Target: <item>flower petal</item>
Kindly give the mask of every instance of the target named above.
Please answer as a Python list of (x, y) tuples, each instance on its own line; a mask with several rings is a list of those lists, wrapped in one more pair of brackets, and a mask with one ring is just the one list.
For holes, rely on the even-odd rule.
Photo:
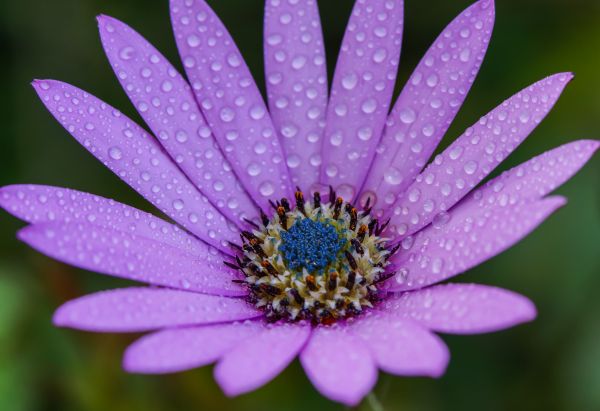
[(233, 321), (259, 317), (263, 314), (244, 300), (168, 289), (146, 288), (125, 288), (91, 294), (68, 302), (57, 309), (53, 317), (54, 325), (96, 332), (135, 332), (151, 330), (166, 327), (175, 327), (185, 325), (194, 325)]
[(563, 145), (531, 159), (524, 163), (505, 172), (487, 183), (464, 199), (463, 202), (472, 201), (478, 201), (482, 205), (493, 206), (497, 204), (504, 205), (508, 203), (513, 204), (540, 198), (551, 192), (568, 180), (583, 167), (600, 146), (600, 142), (591, 140), (580, 140)]
[(142, 117), (157, 137), (159, 142), (199, 190), (230, 220), (240, 223), (243, 218), (254, 218), (258, 216), (256, 206), (239, 184), (236, 177), (214, 140), (212, 134), (201, 113), (188, 83), (167, 60), (163, 55), (139, 34), (125, 24), (116, 19), (106, 16), (98, 16), (99, 29), (104, 49), (114, 71), (124, 89)]
[(563, 73), (548, 77), (519, 92), (486, 115), (454, 142), (425, 169), (408, 188), (406, 192), (394, 205), (390, 229), (402, 236), (410, 235), (430, 223), (437, 214), (447, 210), (462, 198), (486, 176), (522, 142), (551, 109), (566, 85), (573, 76), (569, 73)]
[(327, 327), (321, 326), (314, 329), (309, 342), (300, 355), (300, 359), (307, 375), (315, 387), (321, 394), (330, 399), (351, 406), (357, 405), (365, 395), (369, 393), (377, 381), (377, 369), (368, 348), (361, 339), (348, 332), (348, 327), (341, 326)]
[(397, 273), (394, 280), (390, 280), (386, 285), (387, 289), (396, 291), (418, 289), (444, 280), (480, 264), (507, 249), (522, 239), (537, 227), (557, 209), (567, 202), (561, 197), (551, 197), (544, 200), (505, 206), (498, 205), (488, 208), (476, 201), (465, 202), (436, 220), (433, 224), (413, 236), (406, 237), (402, 242), (401, 251), (391, 259)]
[(211, 252), (216, 256), (208, 255), (209, 246), (189, 234), (177, 226), (169, 223), (148, 213), (110, 199), (70, 189), (50, 186), (36, 185), (12, 185), (0, 188), (0, 206), (18, 218), (32, 224), (38, 224), (48, 222), (62, 222), (66, 223), (81, 222), (114, 230), (138, 235), (179, 249), (185, 252), (205, 258), (214, 258), (215, 262), (221, 261), (225, 258), (224, 254)]
[(323, 143), (321, 179), (324, 184), (330, 184), (337, 188), (340, 195), (349, 200), (354, 197), (363, 182), (371, 162), (388, 114), (395, 83), (399, 61), (403, 24), (403, 0), (382, 1), (365, 0), (356, 2), (346, 30), (335, 72), (327, 114), (326, 125)]
[(383, 208), (390, 204), (413, 182), (414, 178), (423, 168), (449, 127), (461, 106), (478, 72), (488, 46), (494, 22), (494, 5), (492, 0), (480, 0), (469, 7), (450, 23), (435, 41), (417, 67), (403, 89), (388, 119), (387, 124), (372, 165), (371, 170), (362, 190), (362, 202), (368, 197), (376, 200), (375, 210), (381, 212)]
[(439, 377), (445, 372), (449, 359), (449, 353), (448, 349), (442, 340), (430, 331), (414, 322), (383, 311), (372, 311), (358, 318), (349, 325), (351, 332), (360, 337), (369, 348), (379, 368), (388, 373), (407, 376), (422, 376)]
[(179, 51), (188, 77), (201, 108), (218, 142), (241, 182), (253, 198), (262, 208), (269, 209), (269, 198), (281, 198), (292, 193), (287, 166), (284, 161), (282, 148), (261, 95), (240, 53), (225, 27), (204, 0), (171, 0), (171, 18)]
[(209, 325), (198, 327), (171, 329), (156, 332), (141, 338), (128, 347), (124, 355), (123, 366), (126, 371), (135, 373), (158, 374), (177, 372), (203, 366), (214, 362), (240, 342), (257, 334), (265, 328), (261, 321), (245, 321), (229, 323)]
[(261, 332), (246, 339), (224, 355), (214, 369), (215, 379), (227, 396), (234, 396), (254, 390), (269, 382), (287, 367), (304, 345), (310, 334), (312, 328), (306, 324), (283, 324), (269, 325)]
[(87, 93), (66, 83), (50, 80), (34, 81), (34, 88), (47, 108), (56, 118), (84, 147), (133, 188), (166, 214), (208, 243), (226, 252), (229, 251), (225, 241), (236, 241), (236, 230), (228, 223), (222, 214), (207, 201), (181, 172), (150, 135), (132, 121), (115, 109)]
[(536, 316), (536, 309), (532, 302), (525, 297), (513, 292), (494, 287), (472, 284), (443, 284), (401, 294), (385, 301), (382, 308), (395, 315), (405, 318), (409, 318), (435, 331), (456, 334), (468, 334), (492, 332), (512, 327), (521, 323), (532, 321)]
[(209, 250), (204, 256), (189, 254), (181, 250), (139, 235), (84, 223), (74, 223), (54, 222), (29, 226), (19, 231), (19, 238), (35, 249), (55, 259), (77, 267), (114, 276), (152, 284), (218, 295), (238, 296), (247, 294), (246, 290), (231, 281), (239, 277), (238, 273), (227, 267), (214, 255)]
[(270, 110), (274, 125), (280, 134), (292, 182), (307, 191), (319, 178), (321, 155), (321, 141), (328, 98), (327, 74), (324, 47), (319, 12), (316, 0), (287, 1), (267, 0), (265, 4), (265, 22), (264, 35), (266, 84)]

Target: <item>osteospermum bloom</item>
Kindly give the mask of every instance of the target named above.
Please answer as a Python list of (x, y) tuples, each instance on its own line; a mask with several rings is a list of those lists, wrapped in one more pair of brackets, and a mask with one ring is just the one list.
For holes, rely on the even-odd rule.
[(484, 178), (520, 144), (549, 111), (572, 76), (568, 73), (555, 74), (525, 88), (483, 117), (440, 154), (427, 163), (464, 100), (480, 66), (492, 32), (494, 6), (491, 0), (479, 1), (460, 14), (444, 30), (420, 62), (393, 106), (391, 100), (400, 54), (403, 6), (401, 0), (357, 0), (351, 15), (329, 93), (321, 28), (315, 0), (267, 0), (265, 16), (265, 61), (268, 108), (224, 25), (203, 0), (171, 0), (172, 23), (187, 80), (150, 44), (126, 24), (104, 15), (98, 18), (103, 47), (118, 78), (152, 135), (114, 108), (78, 88), (51, 79), (32, 83), (46, 107), (77, 141), (173, 221), (167, 221), (115, 201), (70, 189), (35, 185), (6, 186), (0, 190), (0, 205), (29, 224), (18, 237), (39, 251), (71, 265), (151, 285), (100, 292), (64, 304), (53, 317), (56, 325), (100, 332), (151, 332), (126, 349), (124, 369), (139, 373), (176, 372), (216, 362), (215, 377), (226, 394), (235, 395), (256, 389), (280, 373), (297, 355), (315, 387), (328, 398), (353, 406), (374, 387), (378, 369), (400, 376), (442, 376), (448, 361), (448, 349), (434, 332), (468, 334), (503, 329), (535, 318), (535, 308), (528, 298), (483, 284), (437, 284), (486, 260), (519, 241), (566, 201), (547, 194), (573, 175), (598, 148), (598, 141), (576, 141), (543, 154), (478, 187)]

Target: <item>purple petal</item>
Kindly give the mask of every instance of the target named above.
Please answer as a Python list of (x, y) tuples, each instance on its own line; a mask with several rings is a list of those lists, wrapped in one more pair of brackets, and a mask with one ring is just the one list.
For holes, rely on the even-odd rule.
[(307, 375), (313, 384), (320, 393), (329, 399), (343, 403), (349, 406), (356, 406), (365, 395), (371, 391), (377, 379), (377, 370), (374, 361), (368, 348), (363, 341), (348, 331), (348, 327), (341, 326), (325, 327), (321, 326), (314, 329), (309, 342), (300, 355), (300, 359)]
[(66, 223), (81, 222), (141, 236), (180, 249), (185, 252), (219, 263), (224, 259), (223, 255), (178, 227), (148, 213), (110, 199), (70, 189), (57, 187), (37, 185), (13, 185), (0, 188), (0, 206), (18, 218), (32, 224), (38, 224), (48, 222), (62, 222)]
[(87, 149), (123, 180), (166, 214), (208, 243), (227, 252), (226, 241), (237, 241), (236, 229), (228, 223), (221, 213), (208, 202), (182, 173), (150, 135), (132, 121), (115, 109), (87, 93), (73, 86), (53, 80), (34, 81), (33, 86), (48, 109), (65, 128)]
[(307, 190), (318, 180), (321, 160), (321, 139), (325, 123), (324, 118), (328, 99), (327, 76), (325, 56), (320, 19), (316, 0), (287, 1), (267, 0), (265, 4), (265, 22), (264, 35), (266, 83), (270, 110), (274, 125), (279, 132), (293, 183)]
[(394, 108), (387, 121), (387, 125), (375, 156), (370, 173), (363, 187), (361, 199), (365, 201), (368, 196), (377, 201), (376, 209), (380, 211), (395, 200), (413, 181), (415, 177), (423, 168), (449, 127), (462, 104), (478, 72), (488, 46), (494, 22), (494, 3), (489, 0), (480, 0), (465, 10), (446, 27), (430, 48), (413, 73), (396, 102)]
[(214, 369), (215, 379), (227, 396), (236, 396), (257, 389), (273, 379), (288, 366), (304, 345), (310, 334), (311, 326), (302, 324), (282, 324), (270, 325), (263, 331), (246, 339), (224, 355)]
[(555, 211), (567, 202), (563, 197), (551, 197), (544, 200), (505, 206), (498, 205), (489, 209), (475, 200), (466, 202), (435, 220), (434, 224), (421, 231), (414, 236), (407, 237), (403, 240), (401, 249), (392, 259), (397, 275), (386, 286), (395, 291), (417, 289), (446, 279), (478, 265), (511, 247), (530, 233)]
[(496, 204), (504, 205), (508, 203), (513, 204), (543, 197), (571, 178), (591, 157), (600, 146), (600, 142), (591, 140), (579, 140), (564, 145), (539, 155), (493, 179), (462, 201), (479, 201), (482, 206), (486, 205), (491, 207)]
[(491, 332), (512, 327), (521, 323), (532, 321), (536, 316), (536, 309), (532, 302), (523, 296), (509, 291), (493, 287), (473, 284), (443, 284), (416, 291), (407, 292), (387, 300), (382, 308), (386, 310), (391, 314), (405, 318), (409, 318), (435, 331), (456, 334), (470, 334)]
[(407, 376), (422, 376), (439, 377), (445, 372), (449, 359), (449, 353), (447, 347), (441, 339), (423, 327), (410, 320), (404, 319), (386, 312), (372, 311), (358, 318), (349, 325), (352, 332), (361, 338), (368, 347), (379, 368), (388, 373)]
[(174, 327), (186, 325), (196, 325), (249, 319), (261, 316), (262, 312), (257, 310), (244, 300), (175, 290), (148, 288), (125, 288), (92, 294), (67, 302), (57, 309), (53, 317), (54, 325), (96, 332), (135, 332), (151, 330), (166, 327)]
[(237, 179), (213, 138), (211, 132), (202, 115), (189, 85), (165, 57), (140, 35), (125, 24), (109, 16), (98, 16), (99, 29), (106, 54), (121, 84), (140, 114), (158, 138), (158, 141), (200, 191), (230, 220), (240, 222), (244, 217), (253, 218), (257, 216), (256, 206), (240, 186)]
[(214, 362), (240, 342), (257, 334), (264, 329), (264, 323), (257, 321), (238, 322), (180, 329), (170, 329), (159, 331), (141, 338), (129, 346), (124, 356), (123, 367), (129, 372), (137, 373), (158, 374), (177, 372), (203, 366)]
[(179, 51), (188, 77), (201, 108), (218, 142), (241, 182), (256, 202), (265, 209), (269, 208), (268, 199), (273, 198), (280, 198), (291, 194), (291, 190), (288, 171), (278, 137), (261, 95), (240, 53), (223, 24), (204, 1), (171, 0), (171, 18)]
[(355, 195), (363, 182), (371, 162), (388, 114), (396, 78), (399, 60), (403, 25), (403, 0), (382, 1), (364, 0), (356, 2), (346, 30), (335, 72), (328, 109), (323, 145), (322, 183), (334, 185), (340, 194), (349, 200)]
[(409, 235), (430, 223), (436, 215), (449, 209), (462, 198), (485, 177), (521, 143), (550, 110), (566, 85), (572, 77), (568, 72), (548, 77), (519, 92), (482, 118), (470, 128), (441, 154), (419, 175), (393, 207), (391, 229), (401, 236)]
[(218, 295), (238, 296), (246, 294), (246, 290), (231, 281), (239, 277), (238, 274), (208, 253), (204, 256), (191, 254), (170, 246), (138, 235), (109, 228), (96, 226), (86, 223), (73, 223), (55, 222), (29, 226), (19, 232), (19, 238), (35, 249), (53, 258), (77, 267), (114, 276), (152, 284)]

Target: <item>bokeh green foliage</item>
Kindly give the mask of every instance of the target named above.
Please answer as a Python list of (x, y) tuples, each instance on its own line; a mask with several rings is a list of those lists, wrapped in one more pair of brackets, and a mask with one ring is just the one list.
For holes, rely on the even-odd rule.
[[(600, 410), (600, 221), (600, 162), (597, 158), (557, 193), (569, 197), (569, 204), (519, 245), (459, 278), (509, 288), (530, 296), (538, 306), (539, 318), (533, 323), (500, 333), (470, 337), (445, 337), (453, 355), (447, 374), (441, 380), (407, 379), (382, 375), (375, 391), (386, 410)], [(212, 380), (210, 367), (170, 376), (132, 376), (120, 371), (120, 353), (136, 335), (98, 335), (53, 328), (50, 321), (53, 309), (66, 300), (92, 291), (120, 286), (124, 282), (62, 265), (35, 253), (14, 239), (13, 233), (23, 225), (3, 212), (0, 216), (0, 410), (120, 411), (189, 410), (343, 410), (315, 393), (297, 362), (262, 390), (234, 399), (226, 399)], [(67, 186), (107, 196), (150, 210), (148, 205), (75, 143), (44, 109), (28, 84), (34, 78), (58, 78), (82, 87), (139, 119), (117, 82), (102, 52), (93, 17), (101, 12), (122, 19), (142, 33), (179, 66), (169, 23), (168, 0), (1, 0), (0, 5), (1, 94), (0, 103), (0, 185), (29, 182)], [(577, 75), (554, 110), (525, 143), (501, 166), (506, 169), (550, 148), (580, 138), (598, 138), (600, 129), (600, 6), (599, 0), (497, 0), (496, 26), (487, 57), (476, 83), (443, 144), (447, 145), (469, 125), (514, 92), (550, 73), (573, 70)], [(430, 43), (453, 17), (470, 3), (466, 0), (406, 0), (405, 33), (399, 85), (403, 84)], [(212, 4), (230, 28), (260, 85), (265, 86), (262, 74), (262, 0), (212, 0)], [(351, 4), (352, 0), (320, 0), (331, 74)], [(370, 409), (366, 402), (359, 409)]]

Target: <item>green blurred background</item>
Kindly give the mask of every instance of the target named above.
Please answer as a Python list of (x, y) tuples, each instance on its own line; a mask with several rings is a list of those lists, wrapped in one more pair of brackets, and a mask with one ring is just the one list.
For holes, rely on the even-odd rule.
[[(584, 170), (557, 192), (570, 198), (569, 204), (516, 247), (461, 277), (461, 281), (474, 281), (502, 286), (529, 295), (538, 305), (539, 318), (533, 323), (495, 334), (466, 337), (444, 337), (453, 354), (447, 374), (440, 380), (410, 379), (381, 375), (375, 392), (386, 410), (600, 410), (600, 160), (598, 155)], [(264, 389), (235, 399), (226, 399), (212, 380), (210, 367), (170, 376), (131, 376), (120, 370), (120, 354), (135, 335), (99, 335), (53, 328), (50, 321), (52, 311), (65, 300), (96, 290), (117, 287), (124, 282), (61, 265), (32, 251), (14, 239), (14, 233), (22, 224), (2, 211), (0, 218), (0, 410), (126, 410), (339, 410), (345, 408), (321, 398), (311, 386), (297, 362)], [(135, 193), (85, 152), (45, 111), (28, 84), (34, 78), (56, 78), (73, 83), (112, 103), (134, 118), (139, 119), (120, 88), (103, 54), (96, 31), (95, 14), (104, 13), (122, 19), (141, 32), (180, 67), (169, 23), (168, 0), (0, 0), (1, 97), (0, 102), (0, 185), (29, 182), (66, 186), (97, 193), (148, 209)], [(600, 127), (600, 0), (497, 0), (496, 26), (487, 57), (475, 85), (443, 144), (457, 137), (463, 129), (514, 92), (550, 73), (570, 70), (577, 74), (553, 112), (501, 168), (506, 168), (550, 148), (580, 138), (597, 138)], [(467, 0), (406, 0), (405, 34), (399, 85), (404, 83), (421, 56), (442, 28), (471, 1)], [(212, 0), (212, 4), (235, 36), (262, 88), (262, 0)], [(330, 66), (332, 69), (352, 0), (320, 0)], [(366, 401), (359, 409), (371, 409)]]

